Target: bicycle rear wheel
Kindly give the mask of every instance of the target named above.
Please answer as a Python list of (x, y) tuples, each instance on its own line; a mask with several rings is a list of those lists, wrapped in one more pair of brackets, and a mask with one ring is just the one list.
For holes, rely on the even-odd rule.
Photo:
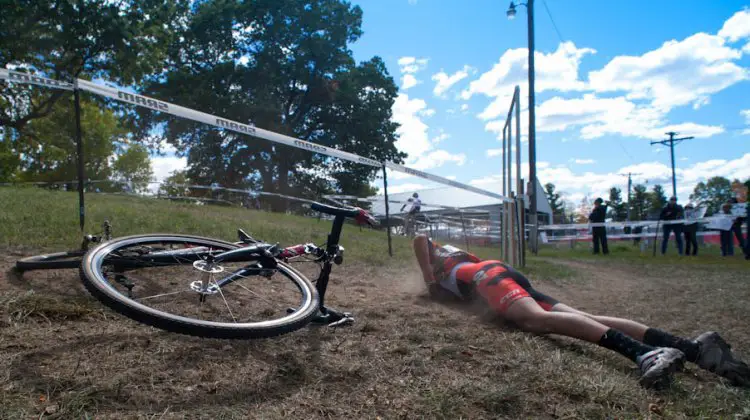
[[(303, 274), (280, 261), (275, 269), (264, 269), (255, 261), (223, 261), (218, 264), (207, 265), (206, 261), (213, 255), (238, 248), (236, 244), (203, 237), (171, 234), (158, 234), (124, 237), (99, 245), (87, 253), (81, 266), (82, 281), (91, 294), (112, 309), (139, 322), (172, 332), (211, 338), (263, 338), (287, 333), (303, 327), (317, 314), (319, 301), (316, 289)], [(296, 310), (287, 314), (288, 306)]]
[(38, 255), (20, 259), (16, 263), (16, 268), (20, 271), (52, 269), (63, 269), (76, 268), (80, 267), (85, 251), (79, 250), (75, 251), (62, 252)]

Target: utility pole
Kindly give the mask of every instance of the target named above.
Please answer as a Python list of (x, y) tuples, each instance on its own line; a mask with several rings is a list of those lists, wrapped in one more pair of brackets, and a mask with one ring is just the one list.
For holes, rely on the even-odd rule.
[(675, 138), (673, 137), (679, 133), (672, 132), (664, 133), (670, 136), (670, 138), (665, 140), (659, 141), (652, 141), (651, 145), (657, 144), (668, 145), (670, 148), (671, 159), (672, 175), (673, 196), (677, 197), (676, 190), (675, 163), (674, 162), (674, 146), (680, 142), (686, 140), (693, 139), (693, 136), (680, 138)]
[[(632, 175), (641, 175), (640, 173), (634, 174), (633, 174), (629, 172), (627, 175), (628, 178), (627, 191), (628, 204), (627, 209), (627, 220), (631, 222), (631, 210), (632, 204), (631, 197), (632, 179)], [(625, 173), (621, 175), (625, 176)]]

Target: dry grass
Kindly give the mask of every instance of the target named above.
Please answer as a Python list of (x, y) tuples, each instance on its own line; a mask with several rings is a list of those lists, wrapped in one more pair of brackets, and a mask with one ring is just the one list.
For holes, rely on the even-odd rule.
[[(333, 330), (312, 327), (276, 339), (255, 341), (228, 341), (197, 339), (163, 332), (131, 322), (103, 309), (81, 289), (75, 272), (32, 272), (3, 280), (0, 351), (0, 418), (209, 418), (446, 418), (630, 418), (637, 417), (696, 418), (750, 418), (750, 392), (726, 386), (719, 378), (692, 368), (679, 376), (673, 388), (657, 394), (638, 388), (635, 369), (627, 360), (593, 346), (564, 338), (535, 336), (513, 330), (497, 321), (462, 307), (431, 303), (421, 291), (418, 275), (411, 264), (386, 270), (351, 264), (337, 268), (331, 304), (356, 313), (358, 322), (352, 327)], [(559, 281), (537, 280), (538, 287), (584, 310), (638, 318), (689, 336), (718, 327), (738, 349), (748, 351), (750, 341), (742, 306), (750, 297), (746, 271), (719, 272), (673, 267), (636, 267), (611, 261), (596, 265), (584, 259), (543, 263), (556, 268), (541, 271)], [(7, 257), (2, 267), (4, 273), (13, 262)], [(58, 290), (46, 288), (53, 278)]]
[[(362, 249), (383, 250), (377, 233), (347, 229), (351, 248), (365, 247), (351, 253), (343, 266), (334, 267), (329, 304), (355, 313), (356, 325), (338, 329), (310, 327), (273, 340), (229, 341), (199, 339), (168, 333), (132, 322), (103, 307), (85, 292), (75, 270), (33, 271), (18, 276), (10, 270), (16, 259), (40, 249), (36, 243), (19, 242), (23, 232), (5, 241), (13, 247), (0, 249), (0, 419), (113, 419), (376, 418), (512, 419), (523, 418), (655, 418), (750, 419), (750, 391), (727, 386), (720, 378), (689, 366), (670, 389), (657, 393), (639, 388), (635, 367), (622, 357), (589, 344), (565, 338), (536, 336), (518, 331), (479, 311), (428, 301), (406, 243), (397, 241), (397, 258), (360, 256)], [(746, 305), (750, 300), (750, 272), (747, 265), (694, 261), (689, 264), (636, 257), (597, 259), (569, 254), (566, 258), (531, 258), (527, 272), (540, 290), (588, 312), (633, 318), (687, 336), (717, 328), (746, 359), (750, 359), (750, 332)], [(199, 224), (190, 218), (197, 210), (179, 207), (185, 233), (213, 229), (214, 222), (204, 219)], [(243, 216), (226, 210), (219, 213), (225, 237)], [(294, 220), (305, 232), (325, 229)], [(124, 227), (130, 215), (122, 213), (116, 226)], [(16, 228), (23, 222), (4, 214)], [(263, 228), (272, 233), (271, 216)], [(137, 219), (137, 226), (157, 222)], [(164, 204), (138, 203), (161, 208)]]

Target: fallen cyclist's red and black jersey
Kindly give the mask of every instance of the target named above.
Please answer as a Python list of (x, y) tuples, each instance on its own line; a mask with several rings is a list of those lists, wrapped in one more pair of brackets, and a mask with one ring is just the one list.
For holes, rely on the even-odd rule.
[(501, 314), (505, 312), (512, 303), (524, 297), (532, 297), (544, 310), (550, 310), (558, 301), (535, 290), (525, 276), (505, 263), (497, 260), (491, 260), (483, 261), (472, 254), (449, 245), (442, 246), (428, 239), (430, 250), (430, 256), (436, 283), (433, 287), (438, 287), (463, 300), (472, 300), (479, 296), (483, 298), (491, 307)]

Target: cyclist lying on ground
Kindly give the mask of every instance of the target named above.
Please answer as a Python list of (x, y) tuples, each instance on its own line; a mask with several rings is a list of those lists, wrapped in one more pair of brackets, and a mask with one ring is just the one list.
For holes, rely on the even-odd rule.
[(542, 334), (553, 333), (587, 341), (615, 351), (637, 363), (641, 372), (640, 383), (646, 387), (660, 387), (669, 384), (671, 373), (680, 369), (686, 360), (728, 379), (736, 385), (750, 386), (750, 366), (734, 358), (727, 343), (715, 332), (707, 332), (692, 340), (675, 336), (669, 333), (626, 319), (593, 315), (577, 310), (535, 290), (522, 274), (500, 261), (492, 260), (484, 261), (469, 253), (448, 245), (441, 246), (422, 234), (413, 239), (414, 250), (426, 283), (432, 296), (438, 298), (449, 296), (461, 300), (471, 300), (477, 296), (481, 297), (489, 306), (506, 320), (511, 321), (525, 331)]

